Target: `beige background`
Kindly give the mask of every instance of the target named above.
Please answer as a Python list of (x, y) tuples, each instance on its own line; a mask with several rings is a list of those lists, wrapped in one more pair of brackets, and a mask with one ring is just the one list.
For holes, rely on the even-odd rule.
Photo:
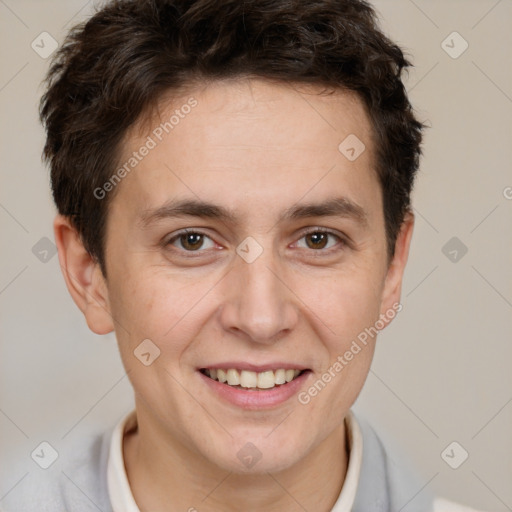
[[(416, 66), (406, 84), (420, 117), (430, 123), (425, 143), (425, 155), (414, 195), (417, 223), (403, 294), (404, 310), (381, 336), (373, 368), (356, 408), (372, 420), (380, 434), (414, 461), (427, 487), (445, 496), (485, 510), (512, 511), (512, 345), (511, 341), (512, 321), (512, 127), (512, 0), (382, 0), (375, 2), (387, 32), (413, 55)], [(131, 389), (121, 365), (113, 336), (93, 336), (66, 292), (55, 255), (44, 264), (31, 250), (43, 236), (53, 240), (51, 223), (54, 212), (50, 197), (47, 172), (39, 162), (44, 135), (36, 117), (41, 81), (48, 63), (31, 49), (31, 42), (44, 30), (60, 42), (69, 27), (90, 13), (94, 3), (81, 0), (56, 1), (0, 0), (0, 58), (1, 156), (0, 220), (2, 241), (0, 268), (1, 360), (0, 429), (1, 448), (0, 500), (9, 493), (23, 492), (23, 480), (29, 472), (42, 471), (29, 455), (45, 439), (61, 452), (71, 440), (114, 424), (132, 405)], [(456, 470), (449, 467), (440, 454), (453, 440), (469, 453), (469, 458)], [(442, 42), (455, 30), (470, 46), (456, 60), (443, 50)], [(466, 254), (453, 263), (441, 250), (453, 236), (468, 248)], [(446, 39), (452, 56), (464, 47), (458, 35)]]

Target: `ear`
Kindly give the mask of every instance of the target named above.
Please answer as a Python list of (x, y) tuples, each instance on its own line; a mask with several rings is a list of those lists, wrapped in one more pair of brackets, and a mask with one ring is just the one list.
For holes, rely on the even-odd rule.
[(402, 282), (404, 272), (408, 257), (410, 244), (412, 237), (414, 222), (414, 214), (408, 211), (405, 216), (396, 240), (394, 254), (388, 268), (384, 286), (381, 304), (380, 318), (386, 325), (390, 323), (395, 314), (389, 315), (390, 310), (398, 311), (402, 308), (396, 306), (400, 303)]
[(114, 330), (114, 326), (110, 311), (107, 285), (98, 263), (85, 249), (79, 235), (67, 217), (58, 214), (54, 221), (54, 232), (61, 269), (68, 289), (74, 301), (82, 312), (90, 329), (97, 334), (106, 334)]

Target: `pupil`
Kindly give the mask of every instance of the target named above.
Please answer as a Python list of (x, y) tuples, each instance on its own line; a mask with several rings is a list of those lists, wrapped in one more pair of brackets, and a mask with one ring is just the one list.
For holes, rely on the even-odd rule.
[(202, 237), (203, 235), (195, 233), (196, 234), (192, 233), (193, 234), (187, 234), (183, 235), (183, 237), (185, 241), (184, 246), (192, 249), (200, 247), (202, 244)]
[[(318, 243), (322, 244), (321, 247), (322, 249), (325, 245), (325, 242), (327, 238), (325, 233), (314, 233), (310, 235), (313, 242), (314, 247), (312, 248), (317, 248), (319, 247)], [(323, 244), (321, 243), (324, 242)]]

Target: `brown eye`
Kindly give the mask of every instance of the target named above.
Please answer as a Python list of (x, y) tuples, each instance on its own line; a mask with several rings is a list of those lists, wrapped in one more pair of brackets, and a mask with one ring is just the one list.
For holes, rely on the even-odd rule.
[(211, 245), (210, 247), (206, 247), (206, 249), (211, 248), (215, 245), (208, 236), (200, 232), (190, 231), (183, 231), (185, 232), (178, 233), (167, 242), (167, 245), (171, 245), (177, 248), (177, 249), (181, 249), (187, 252), (203, 252), (199, 249), (205, 249), (205, 244), (208, 239)]
[(195, 250), (200, 248), (203, 244), (203, 235), (196, 233), (187, 233), (180, 235), (179, 239), (183, 247), (188, 250)]
[(306, 242), (309, 248), (314, 249), (322, 249), (326, 246), (328, 239), (328, 234), (321, 232), (315, 232), (305, 236)]
[[(333, 247), (337, 244), (343, 245), (343, 241), (341, 237), (334, 233), (329, 231), (316, 230), (304, 234), (300, 240), (305, 240), (306, 249), (316, 250), (320, 250), (327, 249), (327, 251)], [(299, 243), (299, 247), (301, 246)]]

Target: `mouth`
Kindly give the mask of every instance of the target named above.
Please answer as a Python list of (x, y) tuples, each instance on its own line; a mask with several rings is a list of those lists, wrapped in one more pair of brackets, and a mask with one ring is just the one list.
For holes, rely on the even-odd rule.
[(266, 391), (275, 388), (282, 387), (298, 378), (305, 373), (310, 372), (308, 369), (287, 369), (265, 370), (260, 372), (231, 368), (227, 369), (215, 368), (202, 368), (199, 371), (208, 378), (236, 389), (241, 389), (247, 391)]

